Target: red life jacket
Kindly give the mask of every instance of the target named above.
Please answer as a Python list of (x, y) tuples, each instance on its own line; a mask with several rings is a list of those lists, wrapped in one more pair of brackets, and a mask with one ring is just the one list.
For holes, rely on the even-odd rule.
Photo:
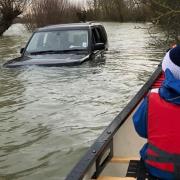
[(153, 92), (153, 91), (149, 94), (148, 99), (148, 123), (147, 121), (148, 129), (148, 141), (147, 158), (145, 162), (149, 165), (159, 169), (173, 174), (180, 179), (180, 106), (168, 102), (161, 98), (158, 92)]
[(152, 89), (159, 88), (161, 87), (163, 80), (164, 82), (165, 76), (164, 72), (163, 71), (157, 79), (152, 86)]

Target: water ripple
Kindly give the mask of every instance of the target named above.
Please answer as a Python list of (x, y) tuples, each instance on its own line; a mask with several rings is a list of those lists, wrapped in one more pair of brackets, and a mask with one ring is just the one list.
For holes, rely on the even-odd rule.
[(72, 167), (103, 130), (111, 121), (123, 108), (148, 78), (162, 57), (162, 50), (159, 50), (152, 46), (148, 45), (149, 35), (144, 28), (133, 28), (136, 26), (147, 27), (147, 24), (122, 23), (104, 23), (108, 33), (109, 41), (109, 51), (105, 53), (105, 57), (100, 61), (86, 63), (82, 66), (69, 68), (65, 67), (60, 68), (58, 67), (51, 68), (33, 67), (19, 69), (5, 69), (1, 65), (9, 59), (19, 56), (19, 49), (24, 46), (30, 34), (20, 25), (14, 25), (4, 36), (0, 38), (0, 139), (0, 179), (38, 180), (41, 179), (63, 179)]

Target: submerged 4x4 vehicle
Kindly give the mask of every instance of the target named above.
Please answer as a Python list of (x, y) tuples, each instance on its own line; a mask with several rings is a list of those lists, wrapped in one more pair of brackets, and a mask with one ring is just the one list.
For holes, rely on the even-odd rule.
[(96, 56), (101, 52), (108, 49), (108, 44), (107, 35), (105, 29), (101, 24), (97, 23), (92, 23), (78, 23), (68, 24), (54, 25), (41, 28), (37, 29), (33, 34), (26, 46), (26, 47), (21, 49), (20, 54), (21, 52), (21, 57), (16, 58), (9, 61), (4, 64), (4, 67), (10, 67), (8, 68), (14, 67), (34, 65), (47, 66), (62, 66), (79, 65), (86, 61), (91, 59), (92, 54)]

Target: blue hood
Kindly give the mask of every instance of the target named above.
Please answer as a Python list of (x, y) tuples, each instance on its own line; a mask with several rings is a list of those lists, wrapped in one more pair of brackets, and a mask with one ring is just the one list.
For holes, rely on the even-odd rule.
[(177, 80), (173, 75), (169, 69), (166, 69), (165, 74), (165, 79), (161, 87), (160, 88), (159, 92), (161, 97), (167, 101), (172, 103), (175, 104), (180, 105), (180, 80)]

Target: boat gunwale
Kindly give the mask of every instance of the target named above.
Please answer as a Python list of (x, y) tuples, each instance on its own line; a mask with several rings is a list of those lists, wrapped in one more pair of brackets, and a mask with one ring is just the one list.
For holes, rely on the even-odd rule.
[(106, 148), (111, 142), (115, 134), (124, 123), (143, 98), (146, 95), (153, 84), (155, 82), (162, 72), (161, 63), (160, 63), (156, 69), (146, 83), (141, 88), (125, 107), (114, 119), (110, 124), (102, 133), (84, 155), (67, 176), (65, 180), (81, 180), (97, 159)]

